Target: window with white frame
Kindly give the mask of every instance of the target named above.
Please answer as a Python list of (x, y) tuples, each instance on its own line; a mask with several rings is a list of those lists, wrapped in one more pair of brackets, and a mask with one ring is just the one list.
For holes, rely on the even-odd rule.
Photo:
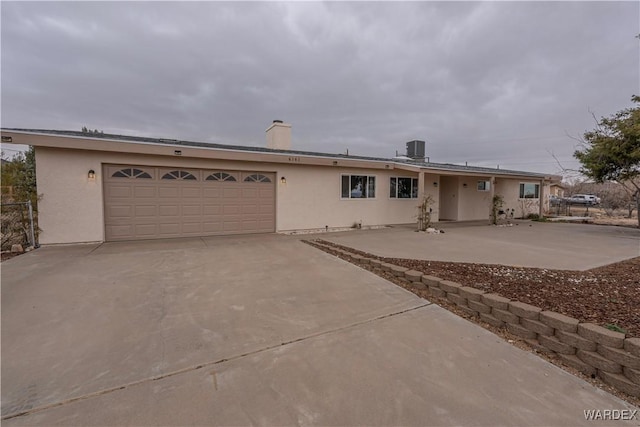
[(357, 175), (342, 175), (341, 180), (341, 197), (346, 199), (359, 198), (375, 198), (376, 179), (375, 176)]
[(520, 183), (520, 187), (519, 196), (522, 199), (539, 199), (539, 184), (531, 183)]
[(491, 185), (490, 181), (478, 181), (477, 184), (477, 191), (490, 191), (490, 185)]
[(418, 178), (400, 177), (390, 177), (390, 198), (418, 198)]

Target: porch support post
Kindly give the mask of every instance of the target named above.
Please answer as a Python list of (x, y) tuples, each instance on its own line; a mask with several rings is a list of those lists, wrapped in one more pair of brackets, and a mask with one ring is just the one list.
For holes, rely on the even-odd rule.
[(544, 206), (545, 196), (544, 191), (545, 183), (544, 179), (540, 181), (539, 202), (539, 217), (542, 218), (544, 214)]
[(492, 218), (493, 214), (493, 202), (495, 194), (495, 176), (491, 176), (490, 179), (490, 203), (489, 205), (490, 213), (489, 217), (491, 222), (496, 221), (497, 223), (497, 218)]
[(421, 204), (425, 194), (425, 172), (421, 171), (419, 172), (418, 183), (418, 199)]

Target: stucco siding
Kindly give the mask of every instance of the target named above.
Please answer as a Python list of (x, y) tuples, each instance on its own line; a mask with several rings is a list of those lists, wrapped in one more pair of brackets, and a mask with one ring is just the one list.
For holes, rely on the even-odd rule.
[[(363, 169), (235, 161), (88, 151), (70, 150), (36, 147), (38, 193), (43, 196), (39, 204), (40, 214), (41, 244), (104, 241), (104, 213), (102, 164), (119, 164), (240, 170), (276, 172), (276, 231), (283, 231), (328, 227), (346, 227), (361, 222), (364, 226), (416, 222), (418, 199), (390, 199), (389, 194), (389, 177), (394, 176), (408, 176), (417, 178), (418, 174), (395, 170)], [(341, 174), (371, 175), (376, 177), (376, 197), (372, 199), (341, 199)], [(96, 172), (96, 180), (90, 181), (87, 175), (90, 168)], [(282, 177), (286, 177), (286, 183), (281, 182)], [(428, 187), (425, 192), (434, 192)]]
[[(541, 184), (541, 181), (531, 180), (511, 179), (500, 178), (496, 179), (495, 194), (503, 195), (504, 203), (503, 209), (513, 210), (514, 218), (523, 218), (531, 214), (539, 214), (540, 199), (523, 199), (519, 197), (520, 187), (520, 183), (528, 183)], [(544, 189), (541, 185), (540, 190), (544, 205), (544, 210), (548, 211), (549, 184), (545, 182)]]
[[(37, 147), (36, 152), (36, 169), (37, 191), (40, 198), (38, 202), (38, 219), (40, 231), (39, 240), (40, 244), (89, 242), (102, 241), (104, 236), (103, 226), (102, 187), (100, 174), (101, 164), (98, 158), (79, 151), (52, 149)], [(97, 175), (95, 181), (89, 181), (88, 176), (88, 170), (94, 170)]]
[(461, 177), (459, 181), (458, 192), (458, 207), (459, 211), (458, 216), (458, 220), (463, 221), (489, 219), (491, 203), (491, 191), (478, 191), (477, 186), (478, 181), (489, 181), (491, 177)]

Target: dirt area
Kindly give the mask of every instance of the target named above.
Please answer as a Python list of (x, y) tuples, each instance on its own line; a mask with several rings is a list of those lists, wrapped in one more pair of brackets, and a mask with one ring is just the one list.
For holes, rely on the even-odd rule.
[[(572, 206), (570, 210), (570, 215), (576, 217), (587, 217), (591, 218), (589, 222), (593, 224), (604, 225), (609, 225), (629, 227), (638, 227), (638, 221), (637, 214), (634, 212), (631, 218), (628, 218), (628, 212), (620, 210), (612, 211), (608, 212), (604, 209), (597, 207)], [(549, 212), (549, 216), (554, 216), (557, 214), (563, 214), (566, 212), (560, 210), (555, 207), (552, 207)]]
[(351, 252), (382, 260), (444, 279), (453, 281), (488, 292), (495, 293), (507, 298), (571, 316), (583, 322), (592, 322), (606, 327), (622, 329), (629, 336), (640, 337), (640, 257), (585, 271), (556, 270), (536, 268), (517, 267), (489, 264), (460, 263), (379, 257), (351, 248), (321, 240), (323, 244), (347, 250)]

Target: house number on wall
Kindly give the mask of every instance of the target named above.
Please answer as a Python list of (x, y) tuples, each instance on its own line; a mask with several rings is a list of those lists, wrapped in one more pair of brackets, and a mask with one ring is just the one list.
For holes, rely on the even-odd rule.
[(300, 160), (300, 158), (298, 157), (289, 157), (289, 161), (292, 162), (299, 162)]

